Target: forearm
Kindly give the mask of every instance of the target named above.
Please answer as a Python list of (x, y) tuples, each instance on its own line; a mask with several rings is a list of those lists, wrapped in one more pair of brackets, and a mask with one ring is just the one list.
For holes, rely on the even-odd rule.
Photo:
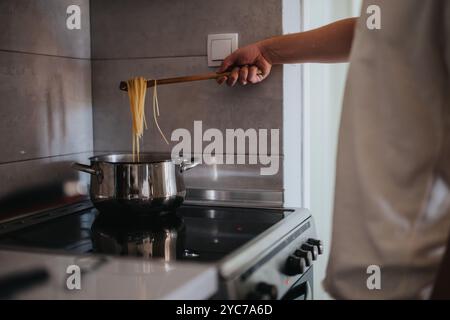
[(340, 20), (331, 24), (310, 31), (280, 36), (264, 40), (257, 43), (266, 58), (273, 64), (294, 63), (315, 62), (328, 63), (348, 61), (352, 45), (355, 27), (357, 18), (351, 18)]

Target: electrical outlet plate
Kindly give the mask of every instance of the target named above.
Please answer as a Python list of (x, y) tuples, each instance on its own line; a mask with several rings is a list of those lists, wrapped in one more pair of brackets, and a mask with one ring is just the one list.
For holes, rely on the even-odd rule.
[(231, 33), (227, 34), (212, 34), (208, 35), (207, 45), (208, 67), (216, 67), (220, 66), (223, 60), (230, 54), (234, 51), (238, 49), (238, 33)]

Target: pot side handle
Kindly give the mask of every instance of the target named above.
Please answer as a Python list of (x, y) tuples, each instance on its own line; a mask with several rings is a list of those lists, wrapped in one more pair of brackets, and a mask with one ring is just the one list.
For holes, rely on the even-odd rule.
[(199, 165), (200, 163), (201, 162), (195, 159), (193, 159), (190, 161), (186, 160), (181, 162), (180, 167), (180, 172), (182, 173), (191, 169)]
[(76, 162), (72, 164), (72, 168), (79, 171), (87, 173), (93, 175), (99, 175), (99, 173), (97, 170), (92, 167), (88, 165), (77, 163)]

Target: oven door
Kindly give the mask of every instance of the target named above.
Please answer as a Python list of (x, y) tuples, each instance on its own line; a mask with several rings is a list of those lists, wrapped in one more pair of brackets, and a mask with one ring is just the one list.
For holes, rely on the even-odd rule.
[(313, 300), (313, 270), (312, 265), (305, 274), (296, 282), (282, 298), (282, 300)]

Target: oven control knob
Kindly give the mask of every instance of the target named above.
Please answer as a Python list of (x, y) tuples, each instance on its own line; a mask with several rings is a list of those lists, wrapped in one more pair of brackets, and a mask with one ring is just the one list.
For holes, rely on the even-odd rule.
[(307, 240), (307, 244), (313, 245), (317, 247), (319, 255), (323, 254), (323, 244), (321, 240), (319, 240), (310, 238)]
[(253, 292), (252, 292), (247, 295), (247, 299), (252, 300), (273, 300), (277, 299), (278, 295), (278, 290), (276, 286), (274, 285), (268, 284), (264, 282), (259, 282), (256, 286)]
[(306, 250), (300, 249), (299, 249), (294, 252), (294, 256), (301, 258), (303, 258), (305, 261), (306, 266), (308, 267), (312, 264), (313, 256), (311, 252)]
[(307, 267), (306, 263), (305, 258), (296, 256), (294, 255), (290, 255), (292, 256), (289, 256), (286, 262), (285, 271), (286, 274), (292, 276), (304, 273)]
[(312, 260), (316, 260), (318, 255), (318, 248), (315, 246), (307, 243), (303, 243), (300, 249), (307, 251), (309, 251), (312, 255)]

